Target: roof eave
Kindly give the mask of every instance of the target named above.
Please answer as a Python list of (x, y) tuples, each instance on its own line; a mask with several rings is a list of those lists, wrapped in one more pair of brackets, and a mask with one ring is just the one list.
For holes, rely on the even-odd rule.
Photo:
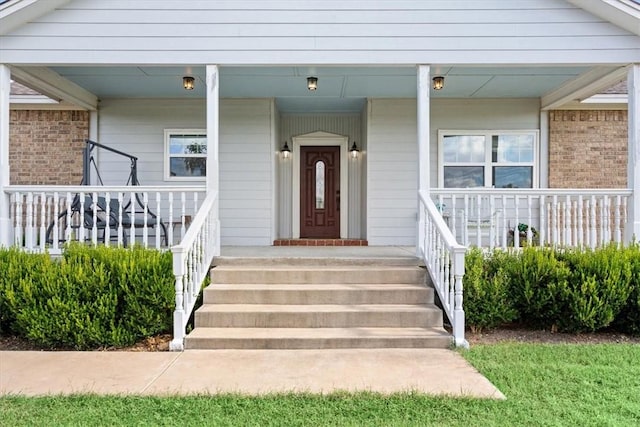
[(568, 2), (609, 22), (636, 35), (640, 35), (640, 5), (629, 0), (567, 0)]
[(72, 0), (12, 0), (0, 5), (0, 35), (8, 34), (26, 23), (38, 18), (70, 2)]

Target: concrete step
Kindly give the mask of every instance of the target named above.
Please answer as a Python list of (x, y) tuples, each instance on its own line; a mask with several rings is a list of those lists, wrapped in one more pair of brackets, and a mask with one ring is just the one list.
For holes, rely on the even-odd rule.
[(366, 304), (346, 305), (342, 304), (296, 305), (254, 304), (205, 304), (195, 312), (195, 328), (208, 327), (249, 327), (288, 328), (383, 327), (443, 327), (442, 311), (432, 304), (415, 305), (411, 304)]
[[(305, 255), (296, 256), (291, 255), (271, 258), (265, 257), (242, 257), (224, 256), (216, 257), (213, 261), (214, 266), (275, 267), (286, 265), (293, 266), (369, 266), (378, 267), (383, 266), (408, 267), (423, 266), (423, 261), (418, 258), (409, 256), (395, 257), (386, 256), (382, 257), (362, 256), (362, 255), (347, 257), (316, 257)], [(343, 249), (336, 248), (336, 252)]]
[(316, 284), (399, 283), (422, 284), (426, 283), (426, 271), (420, 267), (382, 266), (378, 267), (372, 266), (296, 266), (286, 265), (284, 266), (219, 266), (211, 270), (211, 282), (219, 284), (239, 283), (270, 284)]
[(191, 332), (186, 338), (186, 349), (306, 349), (349, 348), (448, 348), (451, 343), (451, 336), (442, 328), (310, 328), (206, 328), (200, 327)]
[(434, 289), (423, 285), (401, 284), (317, 284), (313, 285), (305, 284), (211, 284), (204, 291), (204, 304), (292, 304), (296, 305), (307, 304), (426, 304), (434, 302)]

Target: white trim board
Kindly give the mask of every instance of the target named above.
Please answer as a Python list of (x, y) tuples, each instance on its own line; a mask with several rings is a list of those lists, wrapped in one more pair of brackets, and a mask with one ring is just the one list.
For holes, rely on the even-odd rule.
[(292, 237), (296, 239), (300, 238), (300, 146), (340, 146), (340, 238), (345, 240), (348, 236), (348, 214), (349, 210), (348, 201), (348, 137), (324, 132), (316, 132), (292, 138), (293, 173), (292, 186)]

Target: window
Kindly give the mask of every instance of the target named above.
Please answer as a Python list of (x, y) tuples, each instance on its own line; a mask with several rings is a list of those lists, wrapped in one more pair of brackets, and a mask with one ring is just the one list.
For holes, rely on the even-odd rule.
[(439, 180), (439, 186), (447, 188), (489, 187), (502, 188), (530, 188), (537, 187), (537, 161), (538, 131), (439, 131), (439, 151), (440, 155)]
[(167, 129), (165, 132), (165, 180), (203, 180), (206, 175), (206, 165), (207, 143), (206, 130), (180, 129)]

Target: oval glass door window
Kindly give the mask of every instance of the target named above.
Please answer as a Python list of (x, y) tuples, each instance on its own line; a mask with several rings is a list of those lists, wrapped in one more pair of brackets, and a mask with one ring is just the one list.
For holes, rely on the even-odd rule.
[(325, 163), (322, 161), (317, 161), (316, 164), (315, 182), (316, 196), (316, 209), (325, 209)]

